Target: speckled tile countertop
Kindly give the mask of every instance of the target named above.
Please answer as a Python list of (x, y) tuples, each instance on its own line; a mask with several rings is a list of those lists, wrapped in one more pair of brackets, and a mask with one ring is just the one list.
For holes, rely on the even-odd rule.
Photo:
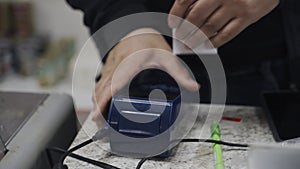
[[(226, 106), (223, 116), (242, 118), (242, 122), (221, 121), (220, 125), (222, 136), (221, 135), (223, 141), (239, 143), (273, 143), (274, 141), (263, 112), (260, 108), (236, 106)], [(142, 168), (147, 169), (214, 169), (214, 159), (211, 145), (207, 143), (181, 143), (175, 152), (174, 155), (162, 161), (153, 160), (149, 160), (145, 162)], [(103, 142), (93, 143), (75, 152), (86, 157), (113, 165), (123, 169), (134, 169), (139, 161), (138, 159), (116, 156), (107, 151), (109, 144), (105, 141)], [(247, 151), (236, 148), (223, 146), (223, 156), (226, 169), (247, 169)], [(83, 125), (83, 127), (74, 141), (72, 146), (77, 145), (86, 140), (91, 136), (94, 131), (93, 123), (88, 119)], [(68, 165), (69, 169), (96, 169), (99, 168), (83, 162), (78, 161), (72, 158), (67, 158), (65, 162)], [(197, 133), (198, 128), (194, 127), (187, 138), (196, 138), (193, 133)], [(200, 105), (200, 113), (208, 111), (208, 105)]]

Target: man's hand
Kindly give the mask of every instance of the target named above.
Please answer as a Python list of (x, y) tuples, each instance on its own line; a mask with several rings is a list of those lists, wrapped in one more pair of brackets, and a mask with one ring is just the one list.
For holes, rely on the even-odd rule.
[[(176, 56), (172, 55), (170, 47), (163, 37), (155, 30), (148, 28), (142, 28), (144, 29), (139, 29), (131, 33), (117, 44), (110, 52), (101, 73), (102, 76), (100, 80), (96, 85), (94, 100), (95, 105), (94, 109), (95, 113), (92, 119), (97, 122), (101, 119), (100, 117), (103, 113), (113, 95), (125, 86), (128, 82), (139, 70), (146, 68), (162, 68), (168, 73), (182, 86), (193, 91), (200, 89), (198, 83), (192, 80), (188, 72), (178, 60)], [(165, 51), (163, 55), (157, 54), (157, 51)], [(128, 59), (124, 59), (128, 57)]]
[(177, 16), (185, 19), (196, 26), (210, 39), (212, 43), (215, 47), (219, 47), (232, 39), (236, 36), (247, 27), (258, 20), (262, 17), (268, 13), (273, 9), (279, 4), (279, 0), (176, 0), (170, 12), (169, 23), (170, 28), (177, 28), (175, 34), (177, 39), (181, 40), (193, 42), (193, 36), (190, 36), (190, 40), (185, 39), (187, 35), (191, 32), (187, 23), (180, 24), (179, 20), (171, 16)]

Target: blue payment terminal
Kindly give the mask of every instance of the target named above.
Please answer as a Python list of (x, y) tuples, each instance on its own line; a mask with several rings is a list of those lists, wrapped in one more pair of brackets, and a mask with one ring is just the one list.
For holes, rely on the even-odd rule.
[[(110, 106), (108, 117), (108, 122), (111, 127), (116, 131), (121, 134), (133, 138), (148, 138), (156, 136), (163, 133), (165, 134), (164, 141), (160, 140), (157, 144), (157, 146), (162, 146), (162, 149), (166, 148), (167, 150), (155, 157), (164, 158), (169, 157), (172, 151), (168, 148), (171, 141), (171, 134), (169, 129), (175, 121), (178, 115), (180, 107), (180, 94), (174, 97), (170, 97), (166, 100), (156, 99), (157, 98), (152, 99), (140, 97), (131, 97), (119, 95), (115, 95), (112, 99)], [(148, 152), (142, 152), (141, 146), (146, 146), (147, 142), (127, 142), (126, 139), (120, 139), (112, 134), (110, 136), (110, 145), (112, 152), (128, 155), (146, 156), (148, 154), (142, 154)]]

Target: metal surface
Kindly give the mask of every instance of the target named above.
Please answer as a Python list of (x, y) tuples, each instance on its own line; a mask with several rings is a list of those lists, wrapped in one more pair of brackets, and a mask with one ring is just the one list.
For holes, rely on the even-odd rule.
[(6, 151), (6, 148), (4, 143), (1, 138), (0, 136), (0, 162), (1, 160), (4, 156)]
[(48, 94), (32, 94), (16, 93), (4, 92), (0, 92), (0, 137), (2, 138), (2, 142), (6, 145), (8, 144), (18, 131), (26, 122), (31, 116), (32, 114), (45, 99), (47, 98)]
[[(18, 127), (14, 126), (14, 130), (9, 130), (12, 135), (10, 133), (10, 140), (6, 146), (7, 150), (8, 150), (0, 162), (0, 169), (49, 169), (53, 167), (48, 160), (47, 156), (45, 156), (45, 152), (48, 147), (63, 147), (68, 148), (64, 145), (70, 144), (76, 133), (76, 121), (74, 108), (72, 99), (70, 96), (62, 94), (38, 95), (29, 93), (25, 94), (26, 96), (10, 93), (15, 96), (8, 96), (6, 95), (4, 100), (11, 100), (8, 102), (2, 103), (2, 106), (10, 107), (10, 110), (16, 114), (20, 113), (22, 118), (17, 117), (19, 121), (15, 121), (10, 115), (8, 119), (19, 123)], [(16, 106), (21, 109), (12, 109)], [(1, 98), (3, 99), (3, 94)]]

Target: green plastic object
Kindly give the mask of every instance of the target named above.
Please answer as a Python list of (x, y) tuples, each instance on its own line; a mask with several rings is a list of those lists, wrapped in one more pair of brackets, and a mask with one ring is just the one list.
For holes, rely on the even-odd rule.
[[(213, 150), (215, 158), (215, 169), (225, 169), (223, 158), (222, 152), (222, 148), (220, 144), (213, 144)], [(211, 126), (211, 134), (212, 132), (211, 137), (212, 139), (217, 141), (221, 141), (221, 134), (220, 129), (217, 123), (213, 123)]]

